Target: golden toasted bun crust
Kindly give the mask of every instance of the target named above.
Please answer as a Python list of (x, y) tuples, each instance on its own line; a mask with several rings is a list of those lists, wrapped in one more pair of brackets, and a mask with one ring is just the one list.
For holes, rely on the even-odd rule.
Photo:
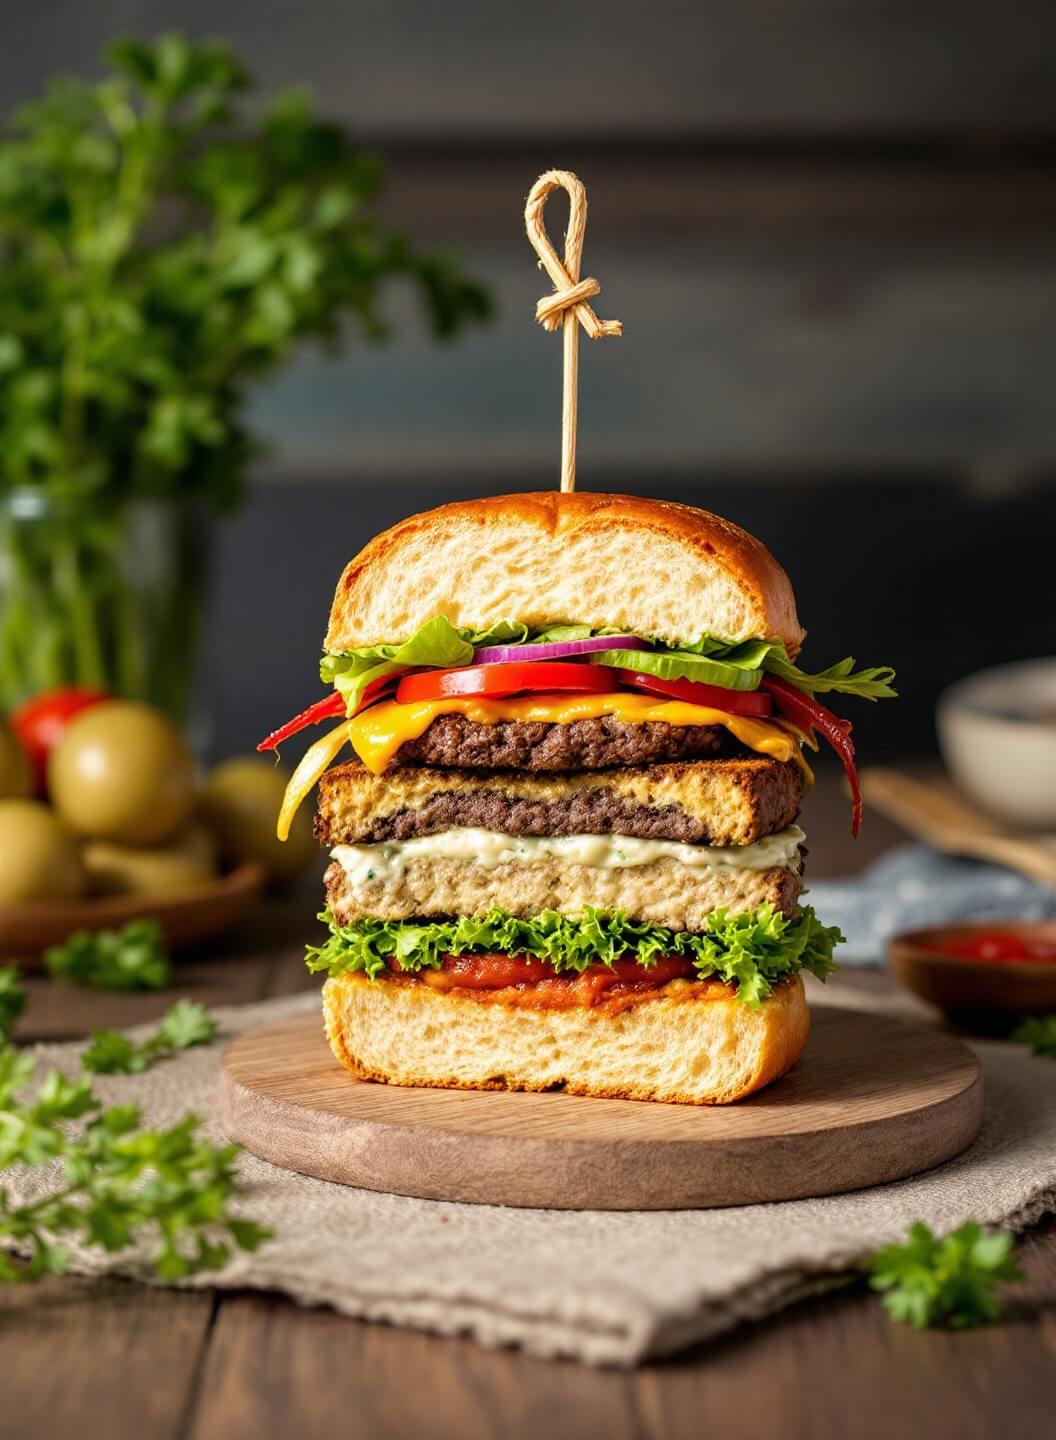
[(694, 641), (703, 631), (732, 641), (777, 637), (796, 655), (804, 638), (788, 576), (761, 542), (725, 519), (688, 505), (619, 495), (543, 492), (457, 502), (408, 518), (372, 540), (347, 566), (337, 587), (324, 646), (329, 653), (404, 640), (434, 616), (446, 616), (454, 625), (481, 631), (501, 620), (518, 621), (534, 629), (561, 623), (577, 623), (635, 633), (673, 643)]
[(328, 979), (323, 990), (324, 1021), (330, 1045), (338, 1060), (361, 1079), (404, 1085), (447, 1088), (537, 1090), (561, 1088), (572, 1094), (693, 1104), (729, 1103), (751, 1094), (784, 1074), (802, 1054), (809, 1030), (809, 1013), (800, 976), (781, 983), (767, 1002), (754, 1011), (736, 999), (730, 987), (676, 981), (613, 1012), (604, 1006), (544, 1010), (483, 1001), (471, 990), (440, 992), (425, 984), (371, 982), (359, 973)]

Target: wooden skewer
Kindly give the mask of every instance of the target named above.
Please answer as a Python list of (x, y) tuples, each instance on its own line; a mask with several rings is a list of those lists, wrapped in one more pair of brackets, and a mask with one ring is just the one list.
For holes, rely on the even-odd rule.
[[(567, 493), (575, 490), (578, 407), (579, 326), (593, 339), (622, 335), (621, 321), (600, 321), (587, 301), (601, 291), (600, 283), (594, 278), (579, 279), (587, 214), (586, 190), (581, 181), (571, 172), (553, 169), (540, 176), (531, 189), (524, 209), (527, 235), (556, 290), (538, 301), (535, 318), (549, 331), (563, 327), (563, 365), (561, 491)], [(563, 261), (559, 258), (547, 234), (542, 216), (548, 196), (558, 187), (568, 192), (570, 208)]]

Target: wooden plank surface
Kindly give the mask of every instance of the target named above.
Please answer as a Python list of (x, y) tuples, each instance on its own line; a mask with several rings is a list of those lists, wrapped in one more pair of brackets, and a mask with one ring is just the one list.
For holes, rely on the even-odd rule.
[(488, 0), (391, 0), (370, 4), (317, 3), (300, 7), (294, 24), (287, 0), (227, 0), (219, 13), (213, 0), (102, 0), (36, 4), (30, 0), (5, 0), (5, 19), (16, 42), (0, 47), (0, 87), (14, 101), (34, 94), (44, 73), (81, 71), (116, 33), (152, 34), (178, 26), (198, 35), (224, 34), (270, 86), (309, 82), (326, 108), (375, 137), (437, 132), (444, 139), (471, 133), (499, 141), (513, 137), (580, 134), (649, 138), (716, 132), (744, 137), (793, 128), (817, 134), (962, 129), (986, 135), (1036, 131), (1056, 119), (1053, 52), (1056, 17), (1044, 0), (1015, 0), (1003, 5), (967, 0), (953, 7), (932, 0), (814, 0), (790, 6), (782, 0), (712, 0), (705, 6), (670, 0), (641, 5), (628, 0), (537, 0), (532, 6), (491, 4)]
[(140, 1440), (177, 1436), (200, 1440), (331, 1440), (338, 1431), (352, 1440), (467, 1440), (500, 1435), (506, 1440), (578, 1440), (602, 1434), (613, 1440), (696, 1440), (709, 1430), (733, 1440), (779, 1435), (784, 1440), (878, 1440), (919, 1433), (933, 1440), (1049, 1439), (1056, 1386), (1056, 1222), (1047, 1222), (1026, 1239), (1019, 1254), (1030, 1279), (1004, 1325), (969, 1334), (915, 1333), (891, 1324), (874, 1300), (858, 1292), (814, 1300), (679, 1359), (626, 1374), (484, 1350), (470, 1341), (441, 1339), (343, 1319), (325, 1310), (302, 1311), (278, 1297), (247, 1295), (224, 1297), (214, 1312), (210, 1296), (157, 1293), (119, 1282), (63, 1281), (5, 1295), (0, 1336), (5, 1365), (5, 1403), (0, 1409), (1, 1440), (83, 1440), (87, 1433)]
[(5, 1287), (0, 1293), (0, 1353), (3, 1357), (4, 1399), (0, 1406), (0, 1440), (88, 1440), (89, 1435), (119, 1440), (175, 1440), (184, 1433), (185, 1412), (193, 1402), (196, 1379), (209, 1340), (214, 1304), (211, 1294), (167, 1292), (113, 1280), (50, 1279), (34, 1287)]
[(1019, 1306), (1003, 1326), (965, 1335), (912, 1332), (891, 1323), (874, 1299), (858, 1291), (809, 1302), (679, 1359), (625, 1374), (483, 1350), (470, 1341), (441, 1339), (341, 1320), (320, 1310), (291, 1315), (289, 1304), (269, 1297), (237, 1297), (222, 1304), (204, 1370), (191, 1432), (194, 1440), (281, 1440), (295, 1430), (298, 1440), (332, 1440), (336, 1421), (352, 1440), (464, 1440), (501, 1435), (506, 1440), (589, 1440), (696, 1440), (709, 1433), (736, 1440), (773, 1436), (788, 1440), (885, 1440), (893, 1436), (927, 1435), (928, 1440), (990, 1440), (999, 1433), (1021, 1440), (1048, 1440), (1051, 1434), (1056, 1348), (1056, 1222), (1048, 1222), (1021, 1247), (1029, 1282)]

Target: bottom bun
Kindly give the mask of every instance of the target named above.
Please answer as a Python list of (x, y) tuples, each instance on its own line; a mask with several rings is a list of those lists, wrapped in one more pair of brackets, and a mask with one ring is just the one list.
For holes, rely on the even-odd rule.
[(327, 1036), (336, 1058), (361, 1079), (408, 1086), (479, 1089), (544, 1090), (562, 1088), (571, 1094), (695, 1104), (727, 1103), (747, 1096), (783, 1075), (801, 1055), (809, 1030), (809, 1013), (800, 976), (781, 982), (763, 1005), (754, 1010), (737, 1000), (731, 987), (705, 983), (647, 994), (615, 1012), (605, 1006), (545, 1009), (482, 1002), (471, 992), (439, 991), (422, 982), (371, 980), (350, 972), (324, 983), (323, 1008)]

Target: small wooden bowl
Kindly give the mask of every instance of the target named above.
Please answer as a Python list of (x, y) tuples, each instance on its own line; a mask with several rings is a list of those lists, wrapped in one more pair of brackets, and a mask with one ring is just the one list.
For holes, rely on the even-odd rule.
[(0, 907), (0, 959), (18, 960), (26, 970), (41, 969), (43, 952), (79, 930), (117, 929), (132, 920), (156, 919), (169, 949), (177, 950), (222, 933), (239, 920), (260, 897), (266, 876), (258, 864), (245, 864), (209, 883), (171, 896), (121, 895)]
[(993, 920), (902, 932), (890, 940), (889, 951), (892, 972), (911, 992), (957, 1019), (969, 1021), (978, 1027), (1001, 1029), (1019, 1017), (1056, 1011), (1056, 963), (987, 963), (941, 953), (941, 947), (948, 942), (999, 932), (1056, 944), (1056, 921), (1014, 922)]

